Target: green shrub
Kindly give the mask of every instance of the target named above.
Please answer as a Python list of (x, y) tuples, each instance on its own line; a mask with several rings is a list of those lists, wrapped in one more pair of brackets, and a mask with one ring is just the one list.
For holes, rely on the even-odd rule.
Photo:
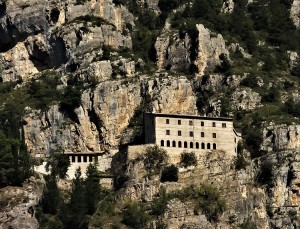
[(202, 210), (202, 211), (206, 216), (209, 221), (213, 222), (217, 222), (219, 218), (226, 209), (226, 205), (225, 201), (221, 198), (220, 193), (218, 189), (210, 185), (202, 185), (194, 191), (193, 196), (193, 197), (196, 201), (196, 211), (198, 210)]
[(148, 214), (145, 212), (145, 208), (141, 203), (133, 202), (128, 204), (127, 205), (123, 211), (122, 214), (122, 219), (123, 217), (122, 223), (134, 229), (137, 229), (146, 228), (149, 218)]
[(240, 85), (252, 88), (254, 88), (258, 86), (257, 82), (257, 78), (256, 76), (252, 74), (248, 74), (241, 82)]
[(259, 172), (256, 177), (256, 181), (261, 184), (264, 185), (268, 185), (270, 187), (272, 185), (273, 181), (273, 173), (274, 163), (268, 160), (264, 160), (261, 165), (260, 168)]
[(168, 158), (166, 150), (162, 149), (156, 145), (154, 147), (150, 146), (146, 148), (146, 152), (143, 161), (144, 165), (146, 170), (151, 173), (159, 173), (164, 166), (166, 165)]
[(165, 167), (162, 172), (160, 180), (162, 182), (177, 182), (178, 180), (178, 169), (175, 165), (171, 165), (166, 167)]
[(180, 165), (186, 168), (186, 167), (193, 166), (197, 166), (197, 160), (196, 156), (194, 152), (183, 152), (182, 154), (181, 152), (180, 159)]

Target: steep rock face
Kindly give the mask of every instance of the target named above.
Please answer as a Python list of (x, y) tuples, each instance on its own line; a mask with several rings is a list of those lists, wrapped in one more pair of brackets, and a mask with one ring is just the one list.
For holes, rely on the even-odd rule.
[(34, 154), (40, 153), (44, 154), (48, 153), (52, 150), (63, 150), (69, 152), (98, 152), (103, 150), (107, 151), (118, 146), (121, 135), (128, 125), (130, 120), (133, 116), (135, 111), (142, 101), (142, 96), (149, 94), (151, 101), (150, 107), (155, 112), (174, 113), (178, 111), (182, 113), (195, 113), (195, 99), (191, 84), (186, 78), (176, 78), (170, 77), (166, 79), (160, 79), (150, 80), (144, 79), (140, 81), (136, 79), (129, 83), (127, 80), (111, 81), (107, 81), (99, 84), (94, 91), (87, 91), (83, 93), (80, 107), (74, 110), (77, 118), (70, 118), (67, 114), (61, 113), (58, 105), (54, 105), (46, 112), (36, 111), (28, 109), (24, 118), (27, 124), (24, 126), (26, 142), (29, 150)]
[(38, 229), (39, 225), (37, 220), (34, 216), (35, 212), (35, 206), (38, 204), (42, 194), (42, 181), (31, 178), (30, 182), (24, 184), (23, 187), (10, 187), (10, 186), (0, 189), (0, 204), (1, 208), (0, 213), (0, 229), (9, 229), (13, 228), (24, 229), (29, 228), (34, 229)]
[(160, 70), (164, 69), (178, 71), (182, 72), (188, 70), (191, 63), (190, 54), (191, 42), (189, 37), (186, 33), (184, 38), (180, 39), (179, 35), (177, 34), (170, 35), (168, 31), (159, 37), (158, 38), (155, 44), (155, 46), (157, 53), (157, 65)]
[(219, 56), (222, 54), (228, 55), (226, 56), (229, 57), (229, 53), (225, 45), (225, 41), (222, 36), (223, 35), (217, 34), (218, 35), (213, 35), (210, 30), (206, 28), (201, 24), (197, 24), (196, 27), (198, 31), (198, 48), (197, 46), (198, 53), (197, 57), (195, 61), (195, 65), (197, 66), (199, 75), (203, 75), (204, 73), (213, 71), (216, 65), (220, 64), (220, 60)]
[(133, 25), (133, 16), (124, 6), (120, 5), (116, 6), (111, 0), (101, 1), (85, 1), (84, 4), (79, 4), (75, 1), (46, 1), (37, 0), (26, 2), (22, 1), (16, 2), (11, 0), (0, 3), (0, 33), (2, 34), (0, 38), (0, 53), (0, 65), (3, 70), (2, 75), (3, 81), (16, 80), (33, 74), (46, 69), (54, 68), (58, 68), (69, 61), (87, 67), (93, 60), (101, 58), (103, 54), (102, 49), (103, 45), (108, 46), (114, 49), (125, 48), (131, 49), (132, 45), (131, 38), (128, 34), (127, 24)]
[(263, 134), (264, 140), (262, 144), (262, 150), (269, 151), (276, 151), (294, 149), (299, 149), (300, 147), (300, 126), (298, 125), (274, 125), (274, 124), (267, 127), (263, 130)]
[(235, 92), (232, 94), (231, 99), (233, 105), (233, 109), (242, 110), (240, 109), (247, 110), (252, 110), (257, 107), (260, 106), (261, 98), (261, 96), (256, 92), (255, 92), (250, 88), (237, 88)]
[(300, 0), (295, 0), (293, 1), (292, 2), (291, 9), (290, 11), (291, 17), (296, 27), (299, 28), (300, 24)]
[(209, 228), (224, 228), (228, 227), (237, 228), (242, 223), (247, 221), (254, 222), (259, 228), (269, 228), (268, 217), (265, 204), (267, 198), (262, 187), (254, 187), (252, 184), (255, 177), (256, 167), (255, 163), (245, 170), (236, 171), (234, 168), (235, 158), (221, 151), (207, 151), (202, 155), (198, 155), (198, 163), (197, 167), (179, 168), (179, 179), (177, 183), (170, 182), (162, 183), (159, 182), (159, 176), (147, 176), (142, 161), (135, 161), (129, 162), (129, 166), (127, 170), (127, 174), (130, 180), (124, 186), (121, 199), (129, 198), (136, 200), (141, 199), (145, 201), (151, 201), (158, 195), (163, 192), (171, 192), (175, 190), (181, 190), (192, 185), (209, 184), (219, 188), (222, 196), (226, 202), (227, 208), (221, 217), (219, 222), (216, 224), (209, 222), (203, 212), (194, 213), (195, 203), (191, 202), (182, 202), (177, 199), (169, 200), (166, 210), (162, 216), (161, 221), (169, 228), (197, 228), (201, 228), (205, 225)]

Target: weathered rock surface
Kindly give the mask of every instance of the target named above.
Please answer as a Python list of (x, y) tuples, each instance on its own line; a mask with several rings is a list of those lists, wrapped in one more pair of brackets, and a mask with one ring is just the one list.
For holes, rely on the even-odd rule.
[(39, 202), (39, 200), (42, 194), (42, 189), (43, 185), (41, 180), (36, 180), (32, 178), (32, 181), (24, 184), (23, 187), (10, 187), (10, 186), (0, 189), (0, 228), (3, 229), (38, 229), (39, 225), (37, 220), (34, 216), (35, 212), (35, 207)]
[(198, 31), (198, 45), (197, 50), (198, 52), (197, 57), (195, 61), (195, 65), (197, 66), (199, 75), (203, 75), (204, 73), (211, 72), (215, 69), (216, 65), (220, 65), (220, 58), (219, 58), (221, 54), (225, 54), (229, 59), (229, 53), (227, 49), (226, 48), (225, 41), (222, 36), (221, 34), (212, 34), (212, 33), (209, 29), (205, 28), (203, 24), (197, 24), (196, 27)]
[(98, 85), (93, 92), (89, 90), (82, 94), (81, 106), (75, 110), (78, 121), (71, 120), (67, 115), (60, 112), (58, 105), (54, 105), (45, 113), (28, 109), (24, 118), (27, 124), (24, 126), (26, 143), (33, 154), (39, 153), (46, 154), (53, 150), (61, 149), (67, 152), (93, 152), (106, 151), (112, 148), (117, 148), (121, 135), (127, 127), (137, 108), (141, 103), (145, 95), (149, 95), (151, 102), (150, 107), (154, 112), (171, 113), (177, 112), (195, 114), (196, 110), (195, 106), (196, 102), (191, 83), (184, 77), (180, 78), (170, 77), (162, 79), (158, 78), (154, 80), (143, 79), (140, 81), (136, 79), (130, 81), (124, 80), (103, 82)]
[(290, 11), (291, 17), (295, 25), (295, 26), (299, 28), (300, 24), (300, 2), (299, 0), (295, 0), (293, 1), (292, 2), (291, 9)]
[(300, 147), (300, 126), (298, 125), (277, 125), (271, 124), (271, 125), (267, 127), (263, 130), (263, 134), (264, 140), (262, 144), (262, 150), (269, 151), (279, 151), (284, 150), (299, 149)]

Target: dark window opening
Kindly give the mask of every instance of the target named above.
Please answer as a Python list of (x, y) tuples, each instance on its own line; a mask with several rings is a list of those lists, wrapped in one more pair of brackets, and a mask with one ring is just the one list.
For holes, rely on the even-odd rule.
[(207, 149), (210, 149), (211, 147), (210, 143), (207, 143)]
[(193, 121), (190, 120), (189, 123), (190, 127), (191, 126), (193, 125)]
[(93, 156), (89, 156), (89, 162), (92, 162), (93, 160)]
[(190, 137), (193, 137), (193, 131), (190, 131), (189, 134)]
[(178, 131), (178, 136), (181, 136), (182, 133), (180, 132), (182, 131)]
[(226, 128), (226, 123), (222, 123), (222, 128)]
[(190, 142), (190, 148), (193, 148), (193, 142)]
[(216, 147), (216, 144), (214, 142), (213, 144), (213, 148), (215, 151)]
[(201, 122), (201, 126), (204, 126), (204, 122), (202, 120)]
[(172, 147), (176, 147), (176, 142), (174, 140), (172, 143)]
[(167, 140), (167, 147), (170, 147), (170, 142), (171, 141)]
[(78, 160), (78, 162), (81, 162), (81, 156), (77, 156)]
[(201, 145), (201, 149), (205, 149), (205, 143), (202, 143)]
[(199, 149), (199, 144), (200, 143), (196, 142), (196, 149)]
[(184, 148), (187, 148), (187, 142), (184, 142)]
[(164, 144), (164, 140), (161, 140), (161, 145), (163, 148)]
[(85, 156), (87, 155), (83, 156), (83, 162), (87, 162), (87, 156)]
[(214, 138), (216, 138), (216, 133), (213, 133), (212, 136)]
[(178, 125), (181, 125), (181, 120), (178, 120)]
[(180, 140), (178, 143), (178, 147), (181, 148), (182, 146), (182, 142)]
[(72, 162), (75, 162), (75, 156), (70, 157), (72, 158)]
[(166, 130), (166, 135), (170, 135), (170, 130)]
[(201, 137), (204, 137), (205, 136), (203, 131), (202, 133), (201, 131)]
[(215, 127), (216, 127), (216, 123), (214, 122), (212, 122), (212, 126)]
[(169, 124), (169, 119), (166, 119), (166, 124)]

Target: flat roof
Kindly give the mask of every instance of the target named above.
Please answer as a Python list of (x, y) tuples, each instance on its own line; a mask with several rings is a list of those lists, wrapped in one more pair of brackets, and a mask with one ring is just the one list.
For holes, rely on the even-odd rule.
[(209, 120), (226, 121), (233, 121), (233, 119), (232, 118), (224, 117), (210, 117), (194, 115), (182, 114), (175, 114), (157, 113), (149, 113), (147, 112), (144, 114), (156, 117), (162, 117), (179, 118), (192, 119), (205, 120)]

